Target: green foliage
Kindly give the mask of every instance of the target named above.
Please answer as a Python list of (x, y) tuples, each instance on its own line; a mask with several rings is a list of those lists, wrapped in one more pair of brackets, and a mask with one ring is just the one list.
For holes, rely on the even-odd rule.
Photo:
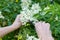
[[(33, 0), (33, 2), (39, 2), (42, 9), (42, 11), (39, 13), (46, 12), (45, 16), (44, 14), (43, 16), (38, 14), (34, 16), (40, 21), (45, 21), (51, 24), (51, 28), (52, 34), (55, 39), (56, 40), (60, 40), (60, 6), (59, 4), (55, 2), (51, 4), (51, 1), (47, 0)], [(4, 19), (0, 19), (0, 26), (2, 26), (2, 27), (11, 25), (14, 21), (17, 15), (20, 14), (21, 7), (20, 4), (21, 3), (20, 0), (0, 0), (0, 11), (2, 11), (2, 13), (5, 18)], [(20, 39), (21, 40), (27, 40), (25, 39), (27, 34), (36, 36), (37, 38), (37, 36), (34, 26), (28, 22), (28, 23), (17, 30), (15, 30), (15, 31), (10, 33), (3, 37), (3, 40), (18, 40), (19, 37)], [(48, 6), (51, 8), (47, 10), (43, 10), (47, 5)], [(59, 18), (58, 17), (59, 20), (55, 20), (56, 14)], [(58, 0), (56, 0), (56, 1), (57, 1)]]
[(60, 0), (53, 0), (56, 2), (59, 4), (60, 4)]

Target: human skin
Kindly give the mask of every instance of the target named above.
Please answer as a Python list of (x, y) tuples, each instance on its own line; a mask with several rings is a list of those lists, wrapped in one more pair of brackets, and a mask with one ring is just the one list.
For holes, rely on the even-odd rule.
[(35, 28), (38, 36), (40, 40), (54, 40), (54, 38), (52, 36), (50, 29), (50, 24), (48, 23), (42, 22), (39, 22), (35, 23)]
[(20, 20), (20, 15), (17, 15), (16, 19), (15, 20), (12, 25), (0, 28), (0, 38), (9, 33), (19, 28), (21, 25), (22, 24)]
[[(54, 40), (51, 34), (50, 29), (50, 24), (49, 23), (41, 22), (37, 22), (36, 24), (35, 22), (35, 27), (37, 34), (39, 38), (39, 39), (44, 40)], [(17, 16), (15, 20), (12, 25), (5, 27), (0, 28), (0, 38), (1, 38), (7, 34), (21, 27), (22, 23), (20, 20), (20, 17), (22, 16), (18, 15)]]

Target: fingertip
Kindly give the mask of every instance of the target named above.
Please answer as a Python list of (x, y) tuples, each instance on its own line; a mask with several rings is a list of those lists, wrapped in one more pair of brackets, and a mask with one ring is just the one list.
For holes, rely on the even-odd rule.
[(47, 23), (45, 24), (49, 25), (51, 24)]
[(45, 23), (47, 24), (47, 27), (48, 25), (50, 29), (50, 24), (49, 23)]
[(45, 24), (45, 21), (43, 21), (43, 24)]

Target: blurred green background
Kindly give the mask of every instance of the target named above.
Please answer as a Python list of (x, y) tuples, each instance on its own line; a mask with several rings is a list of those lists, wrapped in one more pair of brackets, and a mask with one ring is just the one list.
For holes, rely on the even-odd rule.
[[(45, 21), (51, 24), (51, 28), (52, 34), (55, 39), (56, 40), (60, 40), (60, 0), (32, 0), (32, 1), (37, 3), (38, 1), (40, 3), (41, 9), (42, 9), (41, 14), (42, 12), (46, 12), (47, 13), (43, 16), (41, 15), (37, 15), (35, 16), (39, 19), (38, 20), (42, 21), (40, 20)], [(20, 14), (21, 8), (20, 3), (21, 5), (21, 1), (19, 0), (0, 0), (0, 10), (2, 13), (2, 15), (6, 18), (2, 19), (0, 17), (0, 26), (3, 27), (11, 25), (14, 21), (17, 15)], [(18, 40), (20, 37), (21, 39), (20, 40), (27, 40), (25, 39), (27, 34), (36, 36), (37, 38), (37, 35), (33, 25), (28, 23), (27, 24), (17, 30), (14, 31), (8, 34), (1, 39), (6, 40)], [(45, 10), (43, 10), (46, 6), (47, 8), (47, 6), (51, 8), (48, 10), (43, 11)], [(56, 16), (58, 16), (58, 20), (55, 20)], [(21, 36), (22, 36), (22, 37), (21, 38)]]

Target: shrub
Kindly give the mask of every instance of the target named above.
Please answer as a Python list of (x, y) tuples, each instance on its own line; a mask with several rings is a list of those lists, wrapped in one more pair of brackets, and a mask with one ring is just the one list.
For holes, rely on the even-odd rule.
[[(40, 21), (44, 21), (50, 23), (51, 27), (52, 34), (55, 39), (56, 40), (60, 40), (60, 26), (59, 28), (60, 24), (60, 4), (59, 4), (54, 1), (44, 0), (39, 0), (41, 1), (37, 0), (32, 0), (34, 4), (35, 1), (35, 3), (39, 2), (41, 7), (42, 11), (40, 11), (40, 15), (36, 14), (35, 17)], [(0, 26), (2, 26), (2, 27), (11, 25), (14, 21), (17, 15), (20, 14), (21, 8), (21, 4), (20, 6), (21, 2), (20, 0), (1, 0), (0, 3), (0, 12), (1, 10), (3, 17), (4, 15), (4, 19), (0, 18)], [(20, 40), (26, 40), (26, 36), (27, 34), (32, 35), (36, 37), (37, 37), (37, 35), (34, 27), (32, 23), (31, 25), (29, 22), (27, 24), (17, 30), (15, 30), (15, 31), (10, 33), (3, 37), (3, 40), (18, 40), (16, 39), (20, 38)]]

